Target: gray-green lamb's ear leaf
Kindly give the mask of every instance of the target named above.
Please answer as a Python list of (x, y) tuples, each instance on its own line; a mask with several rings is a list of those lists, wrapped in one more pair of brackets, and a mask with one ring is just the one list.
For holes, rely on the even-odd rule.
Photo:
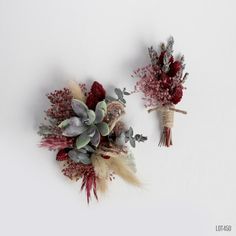
[(87, 145), (83, 148), (88, 152), (95, 152), (95, 148), (94, 150), (90, 145)]
[(86, 153), (81, 152), (78, 150), (72, 149), (74, 150), (69, 151), (68, 154), (70, 158), (70, 159), (77, 163), (81, 163), (80, 162), (84, 164), (90, 164), (91, 162), (91, 161), (88, 154)]
[(130, 144), (134, 149), (136, 145), (135, 143), (135, 139), (134, 138), (130, 138), (129, 142), (130, 140)]
[(94, 136), (91, 138), (91, 144), (95, 146), (96, 147), (99, 145), (100, 141), (100, 134), (98, 130), (96, 129)]
[(60, 128), (64, 128), (70, 125), (70, 126), (74, 126), (75, 128), (75, 126), (79, 127), (77, 126), (82, 126), (82, 124), (81, 120), (77, 117), (72, 117), (70, 118), (65, 120), (60, 123), (59, 126)]
[(85, 132), (90, 138), (94, 136), (97, 129), (98, 128), (94, 125), (91, 125)]
[(102, 122), (98, 124), (97, 123), (97, 127), (99, 131), (102, 136), (107, 136), (108, 135), (110, 131), (109, 132), (109, 127), (107, 123), (103, 122)]
[(104, 110), (98, 109), (96, 109), (95, 114), (96, 114), (96, 118), (94, 123), (96, 124), (102, 122), (105, 116), (106, 115)]
[(88, 155), (84, 154), (80, 156), (80, 162), (84, 164), (91, 164), (91, 160)]
[(76, 140), (76, 148), (79, 149), (83, 148), (84, 147), (89, 143), (91, 138), (85, 133), (81, 134)]
[(101, 102), (97, 103), (96, 108), (96, 110), (103, 110), (106, 114), (107, 110), (107, 105), (105, 101), (103, 100), (104, 101), (99, 101)]
[(86, 125), (91, 125), (95, 120), (96, 116), (94, 111), (90, 110), (89, 109), (87, 113), (88, 117), (88, 119), (89, 120), (85, 121)]
[(76, 99), (72, 99), (71, 106), (72, 104), (72, 108), (76, 114), (80, 117), (85, 117), (87, 116), (88, 108), (85, 103), (84, 103), (81, 101)]
[(88, 127), (82, 126), (77, 126), (79, 127), (70, 125), (68, 126), (63, 130), (62, 135), (68, 137), (75, 137), (83, 133), (87, 128)]
[(69, 125), (69, 119), (67, 119), (63, 121), (57, 126), (60, 128), (64, 128)]

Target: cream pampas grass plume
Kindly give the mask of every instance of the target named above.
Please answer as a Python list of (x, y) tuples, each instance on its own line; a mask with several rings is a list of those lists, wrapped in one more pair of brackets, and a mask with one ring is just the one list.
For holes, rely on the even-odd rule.
[(80, 100), (84, 102), (86, 99), (86, 98), (80, 86), (79, 85), (79, 84), (72, 80), (73, 81), (69, 81), (69, 88), (71, 92), (74, 99), (76, 99)]

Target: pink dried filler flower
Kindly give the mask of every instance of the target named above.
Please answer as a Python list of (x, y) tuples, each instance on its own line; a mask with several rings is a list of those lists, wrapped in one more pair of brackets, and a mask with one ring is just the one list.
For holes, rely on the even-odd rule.
[(183, 73), (185, 67), (184, 62), (184, 58), (183, 56), (177, 59), (174, 59), (173, 55), (173, 48), (174, 40), (172, 36), (168, 41), (166, 45), (164, 44), (161, 45), (161, 49), (159, 53), (152, 47), (148, 48), (151, 63), (145, 67), (137, 69), (134, 74), (138, 79), (135, 85), (135, 92), (142, 92), (144, 96), (143, 99), (145, 103), (145, 107), (149, 108), (149, 112), (156, 110), (158, 110), (161, 112), (163, 119), (163, 130), (159, 145), (163, 145), (168, 147), (172, 144), (171, 129), (173, 126), (174, 117), (174, 112), (180, 112), (186, 115), (186, 112), (178, 109), (175, 109), (175, 105), (181, 101), (185, 87), (183, 85), (187, 77), (188, 73)]

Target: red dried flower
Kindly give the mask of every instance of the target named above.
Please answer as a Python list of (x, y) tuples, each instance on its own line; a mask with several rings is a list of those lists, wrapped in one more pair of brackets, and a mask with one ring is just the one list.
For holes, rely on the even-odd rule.
[(106, 94), (106, 93), (102, 85), (96, 81), (95, 81), (92, 86), (91, 89), (91, 93), (92, 93), (99, 99), (104, 99)]
[(59, 161), (64, 161), (69, 159), (68, 152), (68, 150), (67, 149), (63, 149), (59, 151), (56, 156), (56, 160)]
[(171, 102), (174, 104), (176, 104), (180, 102), (182, 98), (183, 94), (183, 88), (181, 87), (176, 87), (174, 90), (174, 91), (171, 98)]
[(163, 89), (166, 89), (171, 87), (172, 82), (171, 78), (167, 75), (165, 74), (167, 73), (162, 72), (162, 74), (160, 76), (160, 80), (161, 80), (160, 84)]
[(47, 137), (43, 137), (40, 144), (40, 147), (44, 147), (49, 149), (52, 150), (62, 149), (70, 147), (73, 147), (74, 141), (74, 139), (69, 137), (62, 136), (56, 135), (51, 135)]
[(46, 111), (46, 115), (51, 118), (55, 119), (59, 123), (64, 120), (70, 117), (74, 114), (73, 110), (71, 106), (72, 95), (69, 89), (65, 88), (62, 90), (56, 90), (53, 92), (47, 95), (48, 98), (51, 104), (50, 108)]
[(168, 75), (171, 77), (177, 76), (176, 75), (180, 70), (182, 67), (182, 66), (181, 62), (177, 61), (176, 61), (172, 63), (171, 63), (169, 68)]
[(89, 93), (89, 94), (86, 100), (86, 105), (87, 105), (89, 109), (95, 109), (96, 105), (98, 102), (97, 98), (96, 97), (93, 93)]
[(101, 84), (96, 81), (95, 81), (92, 86), (87, 98), (86, 102), (86, 106), (87, 105), (89, 109), (95, 109), (97, 103), (105, 99), (106, 93), (106, 92)]

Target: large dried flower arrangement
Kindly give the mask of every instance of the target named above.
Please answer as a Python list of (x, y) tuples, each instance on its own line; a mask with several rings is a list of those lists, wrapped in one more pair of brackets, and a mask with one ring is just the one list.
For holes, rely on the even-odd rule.
[(85, 84), (79, 84), (73, 81), (69, 83), (69, 87), (62, 90), (57, 90), (47, 95), (50, 102), (50, 107), (46, 112), (46, 124), (41, 124), (38, 133), (43, 137), (39, 146), (57, 151), (56, 160), (62, 163), (62, 173), (71, 179), (77, 181), (81, 179), (81, 190), (85, 189), (88, 204), (92, 194), (98, 199), (98, 192), (103, 193), (107, 191), (108, 183), (117, 175), (130, 184), (137, 186), (142, 184), (135, 174), (135, 164), (133, 156), (127, 144), (129, 143), (134, 148), (137, 142), (144, 142), (147, 138), (142, 135), (134, 133), (132, 127), (128, 128), (121, 119), (125, 112), (125, 101), (124, 96), (129, 95), (126, 89), (115, 89), (117, 98), (106, 95), (106, 91), (101, 84), (95, 81), (92, 85), (89, 93)]

